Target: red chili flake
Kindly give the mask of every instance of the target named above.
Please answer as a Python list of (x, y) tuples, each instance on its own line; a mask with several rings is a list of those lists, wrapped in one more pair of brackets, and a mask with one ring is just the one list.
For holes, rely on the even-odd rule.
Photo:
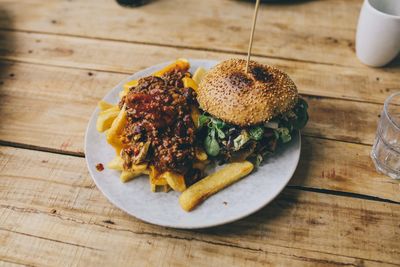
[(101, 172), (102, 171), (104, 170), (104, 167), (102, 163), (98, 163), (96, 166), (97, 171)]

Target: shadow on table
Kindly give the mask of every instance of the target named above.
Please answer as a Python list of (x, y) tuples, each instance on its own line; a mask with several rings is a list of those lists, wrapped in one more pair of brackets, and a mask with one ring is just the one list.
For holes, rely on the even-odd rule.
[[(282, 5), (286, 5), (301, 4), (307, 2), (316, 1), (314, 0), (261, 0), (261, 4), (265, 4)], [(244, 2), (254, 3), (257, 1), (255, 0), (237, 0), (235, 1)]]
[(157, 0), (114, 0), (117, 4), (125, 8), (139, 8), (146, 5), (153, 4), (153, 3), (159, 1)]
[[(6, 56), (9, 54), (11, 54), (15, 46), (15, 43), (14, 38), (11, 31), (5, 30), (0, 30), (0, 56)], [(10, 15), (5, 10), (1, 9), (1, 5), (0, 7), (0, 28), (5, 29), (12, 29), (13, 27), (13, 23)]]
[[(236, 237), (240, 240), (240, 236), (252, 236), (257, 235), (256, 239), (265, 238), (275, 234), (277, 225), (287, 225), (287, 221), (296, 221), (296, 212), (298, 209), (298, 197), (303, 191), (285, 188), (276, 199), (257, 212), (241, 220), (228, 224), (207, 229), (193, 230), (201, 234), (225, 237)], [(279, 223), (285, 219), (285, 223)]]
[[(0, 62), (0, 118), (3, 116), (2, 109), (5, 98), (4, 92), (3, 88), (6, 83), (14, 78), (15, 74), (10, 71), (10, 67), (11, 67), (13, 63), (2, 60)], [(12, 54), (12, 52), (15, 48), (15, 42), (14, 37), (11, 31), (4, 30), (0, 32), (0, 58), (4, 58), (8, 55)], [(13, 23), (10, 15), (7, 11), (3, 10), (0, 5), (0, 28), (12, 29)], [(0, 125), (2, 120), (0, 119)]]
[[(276, 225), (283, 220), (296, 220), (296, 213), (298, 209), (298, 196), (304, 192), (303, 190), (295, 189), (298, 187), (289, 185), (278, 195), (278, 197), (266, 206), (257, 212), (238, 221), (221, 226), (194, 231), (203, 234), (207, 234), (225, 236), (237, 236), (249, 234), (251, 235), (258, 234), (268, 236), (269, 234), (268, 228), (273, 228), (274, 226), (269, 227), (268, 225)], [(300, 185), (304, 184), (308, 172), (310, 159), (309, 158), (312, 153), (312, 144), (308, 142), (303, 136), (302, 138), (301, 159), (294, 175), (291, 180), (295, 180), (295, 185)]]
[[(400, 69), (400, 52), (399, 55), (392, 61), (386, 66), (383, 68), (392, 69)], [(399, 89), (400, 91), (400, 88)]]

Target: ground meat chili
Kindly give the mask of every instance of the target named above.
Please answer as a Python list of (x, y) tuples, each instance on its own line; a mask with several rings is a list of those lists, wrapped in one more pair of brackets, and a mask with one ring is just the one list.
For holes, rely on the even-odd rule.
[(194, 157), (194, 153), (195, 131), (193, 122), (190, 114), (191, 110), (190, 105), (196, 101), (195, 92), (190, 88), (184, 88), (182, 81), (183, 77), (189, 74), (175, 70), (160, 77), (151, 76), (140, 79), (137, 86), (131, 88), (129, 93), (121, 101), (120, 106), (125, 105), (127, 114), (127, 123), (125, 127), (123, 140), (124, 146), (121, 155), (124, 160), (125, 167), (129, 168), (134, 164), (139, 164), (145, 162), (155, 166), (156, 169), (161, 172), (168, 171), (173, 171), (184, 175), (192, 173), (192, 165)]

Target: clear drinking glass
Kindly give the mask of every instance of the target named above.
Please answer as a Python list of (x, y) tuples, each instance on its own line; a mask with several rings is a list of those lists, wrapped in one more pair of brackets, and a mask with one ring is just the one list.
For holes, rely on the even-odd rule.
[(377, 171), (396, 179), (400, 179), (400, 92), (393, 94), (386, 99), (380, 118), (375, 140), (371, 153), (371, 157), (376, 167)]

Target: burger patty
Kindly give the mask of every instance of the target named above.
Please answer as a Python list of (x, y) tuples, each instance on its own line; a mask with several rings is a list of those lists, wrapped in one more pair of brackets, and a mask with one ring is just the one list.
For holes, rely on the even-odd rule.
[(125, 127), (124, 132), (122, 156), (124, 160), (125, 167), (129, 168), (134, 164), (138, 164), (146, 162), (154, 166), (159, 172), (169, 171), (173, 171), (184, 175), (191, 171), (194, 157), (194, 150), (195, 134), (194, 124), (190, 115), (190, 105), (195, 101), (195, 92), (190, 88), (184, 88), (182, 81), (185, 74), (176, 70), (166, 74), (162, 77), (150, 76), (139, 80), (137, 86), (131, 88), (129, 93), (122, 99), (120, 105), (125, 105), (127, 113), (127, 123)]

